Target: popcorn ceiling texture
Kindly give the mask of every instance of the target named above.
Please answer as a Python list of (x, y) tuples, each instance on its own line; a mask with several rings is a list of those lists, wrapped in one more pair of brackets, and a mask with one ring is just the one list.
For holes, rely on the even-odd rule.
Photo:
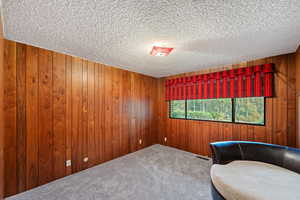
[[(48, 49), (84, 58), (90, 60), (157, 77), (192, 71), (275, 55), (294, 52), (300, 43), (300, 0), (257, 0), (245, 1), (223, 0), (112, 0), (4, 0), (2, 6), (5, 38)], [(167, 57), (154, 57), (149, 55), (153, 43), (164, 41), (168, 47), (174, 47), (174, 51)]]

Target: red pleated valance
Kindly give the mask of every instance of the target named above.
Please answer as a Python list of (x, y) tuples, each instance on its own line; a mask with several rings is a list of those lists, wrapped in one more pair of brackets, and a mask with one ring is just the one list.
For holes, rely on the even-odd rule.
[(268, 97), (272, 97), (274, 88), (273, 83), (274, 70), (273, 64), (266, 64), (262, 65), (258, 65), (249, 67), (234, 69), (218, 72), (208, 74), (204, 74), (187, 77), (182, 77), (174, 79), (170, 79), (166, 80), (166, 101), (173, 100), (196, 99), (223, 98), (250, 97), (257, 97), (261, 96)]

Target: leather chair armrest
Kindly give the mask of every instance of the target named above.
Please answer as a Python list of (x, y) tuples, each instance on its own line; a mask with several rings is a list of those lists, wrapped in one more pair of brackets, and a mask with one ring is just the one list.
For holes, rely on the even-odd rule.
[(300, 174), (300, 149), (299, 149), (288, 147), (288, 148), (284, 155), (283, 165), (284, 165), (283, 167), (298, 173)]
[(226, 164), (232, 161), (237, 160), (242, 160), (242, 154), (239, 142), (237, 141), (229, 141), (225, 142), (219, 142), (211, 143), (210, 145), (212, 152), (213, 165), (214, 164)]

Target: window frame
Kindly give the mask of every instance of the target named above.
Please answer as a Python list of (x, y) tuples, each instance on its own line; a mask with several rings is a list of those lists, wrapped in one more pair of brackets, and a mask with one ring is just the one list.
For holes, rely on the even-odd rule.
[[(212, 120), (194, 119), (187, 118), (187, 100), (181, 100), (185, 102), (185, 117), (183, 118), (179, 118), (171, 117), (171, 101), (173, 100), (169, 100), (168, 103), (169, 104), (168, 109), (169, 109), (168, 114), (170, 119), (191, 120), (194, 121), (214, 122), (223, 123), (237, 124), (244, 125), (261, 126), (265, 126), (266, 124), (266, 97), (263, 97), (264, 109), (263, 116), (264, 114), (264, 122), (263, 124), (255, 123), (237, 122), (235, 120), (235, 99), (237, 98), (228, 98), (231, 99), (232, 107), (232, 120), (230, 121), (224, 121)], [(242, 97), (245, 98), (252, 98), (250, 97)]]
[(175, 119), (188, 120), (187, 117), (187, 100), (182, 100), (180, 101), (184, 101), (185, 104), (184, 108), (185, 106), (185, 116), (186, 117), (182, 118), (171, 117), (171, 102), (173, 100), (170, 100), (169, 102), (168, 100), (169, 107), (168, 105), (169, 111), (169, 118), (171, 119)]

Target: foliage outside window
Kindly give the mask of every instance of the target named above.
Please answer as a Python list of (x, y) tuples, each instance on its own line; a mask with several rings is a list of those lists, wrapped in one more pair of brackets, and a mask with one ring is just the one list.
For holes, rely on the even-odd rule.
[(262, 97), (255, 97), (251, 98), (239, 98), (235, 99), (235, 121), (241, 123), (259, 124), (262, 125), (264, 124), (264, 98)]
[(184, 120), (185, 116), (185, 100), (174, 100), (169, 104), (171, 104), (170, 109), (171, 109), (170, 116), (172, 118), (183, 118)]
[(231, 122), (232, 120), (232, 103), (231, 99), (226, 98), (228, 99), (215, 99), (187, 100), (187, 119), (211, 120), (214, 121), (224, 121)]
[(175, 118), (197, 120), (202, 120), (215, 121), (226, 122), (243, 123), (259, 125), (264, 125), (265, 121), (264, 101), (264, 97), (252, 97), (250, 98), (237, 98), (233, 99), (229, 98), (219, 99), (207, 99), (185, 100), (176, 100), (170, 101), (170, 118)]

